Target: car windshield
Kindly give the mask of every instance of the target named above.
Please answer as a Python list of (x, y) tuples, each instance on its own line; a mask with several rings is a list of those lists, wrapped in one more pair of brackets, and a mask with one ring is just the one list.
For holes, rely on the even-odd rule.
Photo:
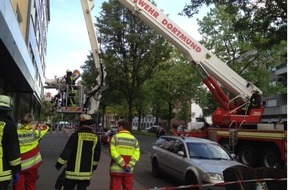
[(194, 143), (190, 142), (192, 143), (187, 143), (189, 155), (191, 158), (202, 159), (206, 159), (223, 160), (230, 160), (232, 159), (228, 153), (220, 146), (215, 144), (205, 143)]

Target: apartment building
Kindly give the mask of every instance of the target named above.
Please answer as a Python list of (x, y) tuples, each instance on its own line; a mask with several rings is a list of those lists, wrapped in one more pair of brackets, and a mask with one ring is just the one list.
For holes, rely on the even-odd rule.
[[(272, 122), (274, 123), (279, 122), (283, 122), (286, 126), (287, 124), (287, 93), (283, 94), (275, 94), (265, 97), (262, 98), (264, 106), (264, 112), (262, 121), (265, 122)], [(287, 89), (287, 63), (278, 66), (272, 73), (272, 77), (274, 82), (277, 81), (282, 82), (282, 83)]]
[(25, 112), (32, 112), (36, 117), (40, 115), (44, 93), (45, 71), (46, 65), (45, 61), (47, 44), (47, 34), (48, 24), (50, 20), (50, 11), (49, 0), (1, 0), (0, 5), (0, 94), (4, 94), (13, 97), (15, 106), (13, 116), (17, 121)]

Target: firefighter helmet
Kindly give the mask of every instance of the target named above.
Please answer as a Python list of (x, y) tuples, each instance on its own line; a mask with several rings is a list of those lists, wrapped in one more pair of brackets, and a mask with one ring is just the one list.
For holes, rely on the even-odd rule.
[(12, 98), (8, 96), (4, 95), (0, 95), (0, 110), (4, 110), (8, 111), (13, 110), (14, 106)]

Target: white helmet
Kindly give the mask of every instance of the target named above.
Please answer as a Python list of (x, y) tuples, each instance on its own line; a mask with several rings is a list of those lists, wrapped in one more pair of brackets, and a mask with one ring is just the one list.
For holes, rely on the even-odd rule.
[(3, 110), (8, 111), (13, 110), (14, 106), (12, 98), (8, 96), (4, 95), (0, 95), (0, 110)]

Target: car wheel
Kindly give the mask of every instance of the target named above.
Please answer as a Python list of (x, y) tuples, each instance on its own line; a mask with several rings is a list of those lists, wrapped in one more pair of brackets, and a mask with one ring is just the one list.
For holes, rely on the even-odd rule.
[(274, 147), (266, 147), (268, 148), (264, 148), (261, 155), (262, 155), (261, 158), (261, 162), (264, 167), (272, 168), (276, 166), (281, 164), (281, 157), (280, 153), (278, 149)]
[[(186, 175), (185, 180), (185, 184), (188, 185), (198, 185), (198, 182), (196, 176), (193, 172), (188, 172)], [(188, 187), (190, 188), (186, 188), (184, 189), (191, 190), (197, 190), (200, 188), (198, 187)]]
[(155, 177), (160, 177), (161, 172), (159, 168), (159, 164), (156, 158), (152, 160), (152, 175)]
[(257, 165), (258, 158), (259, 152), (257, 148), (254, 147), (256, 146), (245, 145), (243, 146), (242, 146), (239, 152), (239, 156), (238, 157), (240, 162), (242, 162), (242, 163), (251, 167), (256, 167)]

